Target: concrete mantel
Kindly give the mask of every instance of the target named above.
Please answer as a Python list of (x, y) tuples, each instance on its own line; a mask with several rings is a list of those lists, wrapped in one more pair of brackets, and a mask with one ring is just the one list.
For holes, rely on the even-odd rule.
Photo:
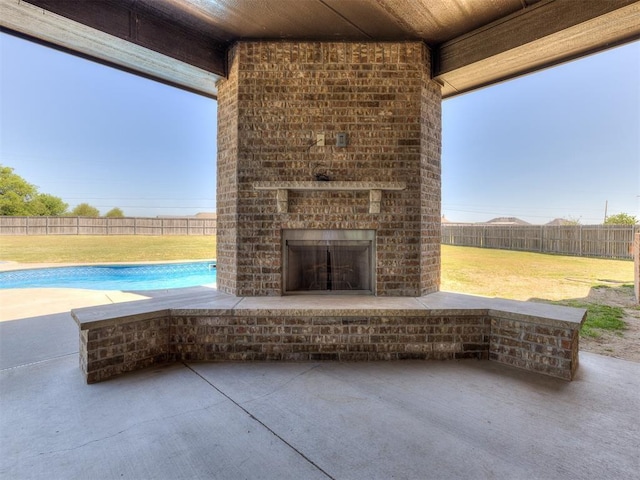
[(256, 190), (277, 190), (277, 207), (278, 213), (288, 213), (288, 191), (369, 191), (370, 196), (369, 207), (369, 213), (380, 213), (381, 191), (397, 191), (406, 189), (406, 182), (376, 182), (354, 181), (262, 181), (253, 183)]
[(320, 190), (325, 191), (352, 191), (375, 190), (406, 190), (406, 182), (376, 182), (354, 181), (263, 181), (254, 183), (255, 190), (293, 190), (297, 191), (308, 190), (316, 191)]

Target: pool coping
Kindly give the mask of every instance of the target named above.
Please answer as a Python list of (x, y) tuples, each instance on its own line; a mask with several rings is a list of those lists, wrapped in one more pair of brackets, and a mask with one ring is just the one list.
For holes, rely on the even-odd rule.
[(117, 262), (104, 262), (70, 263), (53, 263), (49, 262), (37, 263), (25, 263), (10, 261), (0, 261), (0, 272), (4, 272), (20, 270), (28, 270), (50, 268), (79, 267), (88, 266), (98, 266), (139, 265), (174, 264), (209, 262), (216, 263), (217, 259), (202, 259), (188, 260), (151, 261)]

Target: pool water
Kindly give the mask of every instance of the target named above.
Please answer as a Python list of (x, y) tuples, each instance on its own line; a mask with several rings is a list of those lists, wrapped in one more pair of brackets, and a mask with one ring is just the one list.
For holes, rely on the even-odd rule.
[(180, 288), (212, 284), (216, 282), (216, 274), (215, 261), (200, 262), (135, 265), (106, 265), (61, 267), (0, 272), (0, 289), (21, 288), (71, 288), (105, 290), (154, 290)]

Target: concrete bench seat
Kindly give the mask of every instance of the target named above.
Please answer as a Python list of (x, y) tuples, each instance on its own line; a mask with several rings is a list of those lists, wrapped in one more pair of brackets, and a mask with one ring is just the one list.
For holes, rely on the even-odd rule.
[(80, 365), (88, 383), (95, 383), (123, 373), (162, 363), (181, 361), (314, 361), (318, 360), (363, 361), (413, 359), (452, 359), (469, 358), (486, 359), (568, 380), (572, 379), (578, 366), (579, 330), (586, 316), (584, 309), (440, 292), (420, 297), (293, 296), (283, 297), (233, 297), (214, 291), (187, 293), (152, 299), (72, 310), (72, 315), (80, 329)]

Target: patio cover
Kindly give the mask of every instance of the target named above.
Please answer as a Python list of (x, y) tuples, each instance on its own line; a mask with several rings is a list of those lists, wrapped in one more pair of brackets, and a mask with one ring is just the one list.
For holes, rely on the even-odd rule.
[(443, 98), (449, 97), (596, 52), (640, 38), (640, 0), (304, 0), (89, 0), (81, 2), (62, 0), (0, 0), (0, 25), (2, 31), (23, 36), (211, 97), (216, 97), (215, 81), (226, 75), (226, 58), (228, 47), (241, 40), (393, 41), (422, 40), (430, 47), (434, 78), (442, 85)]

